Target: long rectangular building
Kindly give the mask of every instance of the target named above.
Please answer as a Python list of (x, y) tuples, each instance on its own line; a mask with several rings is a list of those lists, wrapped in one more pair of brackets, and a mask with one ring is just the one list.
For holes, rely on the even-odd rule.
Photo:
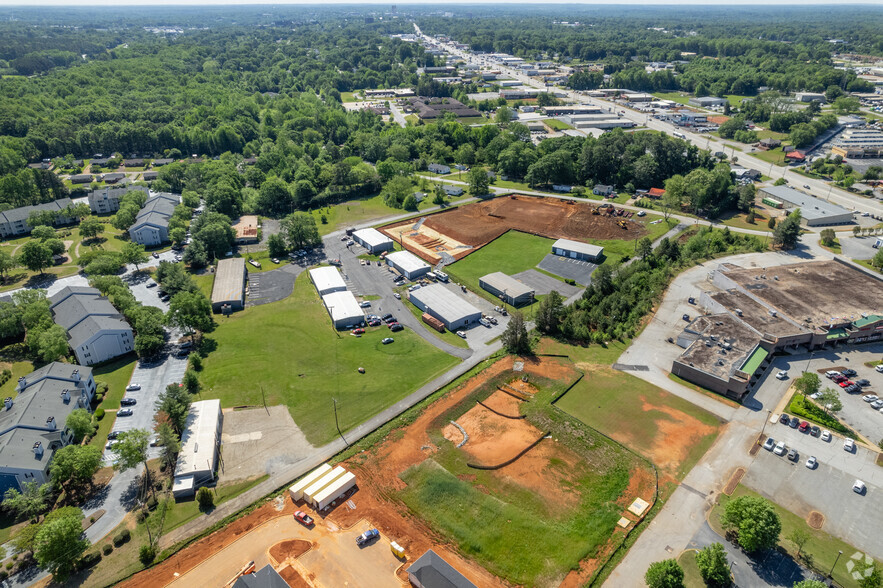
[(346, 283), (337, 268), (332, 266), (326, 266), (309, 270), (309, 276), (320, 296), (324, 296), (331, 293), (336, 292), (345, 291), (347, 287)]
[(337, 291), (322, 296), (322, 300), (331, 318), (336, 329), (345, 329), (363, 325), (364, 323), (364, 314), (358, 302), (350, 291)]
[(603, 247), (586, 243), (565, 239), (557, 239), (552, 246), (552, 253), (559, 256), (595, 262), (599, 260), (603, 254)]
[(212, 308), (214, 312), (223, 312), (227, 307), (230, 311), (243, 310), (245, 301), (245, 288), (248, 273), (245, 264), (245, 258), (227, 258), (218, 262), (212, 289)]
[(494, 272), (484, 276), (479, 279), (479, 285), (484, 289), (505, 302), (513, 306), (518, 306), (531, 303), (534, 299), (535, 291), (516, 279), (501, 272)]
[(775, 202), (781, 202), (784, 208), (790, 212), (796, 209), (801, 210), (802, 224), (806, 226), (819, 226), (851, 224), (854, 220), (853, 212), (845, 208), (786, 186), (765, 186), (759, 189), (760, 197), (771, 199)]
[(405, 277), (411, 280), (421, 277), (430, 271), (430, 266), (424, 262), (417, 256), (407, 251), (397, 251), (386, 256), (386, 263), (398, 271)]
[(380, 253), (384, 251), (389, 251), (393, 249), (393, 242), (390, 238), (374, 228), (366, 228), (354, 232), (352, 236), (355, 241), (367, 249), (370, 253)]
[(181, 449), (178, 455), (174, 476), (173, 493), (175, 497), (194, 495), (197, 488), (214, 480), (220, 445), (223, 417), (219, 399), (192, 402), (181, 438)]
[(52, 202), (16, 208), (0, 212), (0, 238), (4, 238), (17, 235), (27, 234), (31, 232), (32, 228), (27, 222), (30, 215), (35, 212), (49, 212), (55, 214), (53, 226), (61, 226), (71, 224), (75, 221), (66, 215), (65, 211), (71, 207), (73, 203), (70, 198), (63, 198)]
[(134, 337), (132, 328), (105, 297), (95, 288), (70, 286), (64, 288), (49, 299), (53, 320), (67, 332), (68, 342), (81, 365), (94, 365), (134, 351)]
[(418, 308), (441, 321), (450, 330), (455, 331), (461, 328), (478, 322), (481, 317), (481, 311), (477, 308), (441, 284), (434, 284), (409, 292), (409, 299)]
[(175, 208), (180, 202), (180, 197), (176, 195), (167, 193), (159, 193), (147, 199), (137, 216), (135, 221), (129, 229), (130, 237), (137, 243), (150, 247), (158, 246), (169, 241), (169, 220), (173, 214)]

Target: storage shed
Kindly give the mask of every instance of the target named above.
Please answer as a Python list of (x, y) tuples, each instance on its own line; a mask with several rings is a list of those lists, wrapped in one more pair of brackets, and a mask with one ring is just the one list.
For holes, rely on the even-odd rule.
[(302, 499), (305, 489), (320, 478), (332, 470), (331, 466), (326, 463), (313, 470), (299, 480), (289, 488), (289, 493), (292, 501), (296, 502)]
[(399, 271), (402, 275), (411, 280), (417, 279), (430, 271), (431, 267), (415, 255), (407, 251), (398, 251), (387, 255), (385, 259), (388, 265)]
[(558, 239), (552, 246), (552, 253), (559, 256), (588, 261), (595, 262), (599, 260), (603, 253), (603, 247), (566, 239)]
[(495, 272), (479, 278), (479, 285), (485, 290), (509, 304), (513, 306), (518, 306), (531, 303), (534, 299), (535, 291), (516, 279), (501, 272)]
[(322, 297), (323, 302), (330, 316), (336, 329), (344, 329), (362, 325), (364, 322), (364, 314), (358, 302), (350, 291), (340, 291), (328, 294)]
[(225, 305), (229, 305), (231, 310), (244, 310), (245, 294), (245, 286), (247, 278), (247, 272), (244, 258), (229, 258), (218, 261), (212, 292), (212, 308), (214, 312), (221, 312)]
[(309, 276), (320, 296), (324, 296), (331, 293), (336, 292), (345, 291), (347, 288), (346, 284), (338, 269), (332, 266), (326, 266), (309, 270)]
[(393, 242), (390, 238), (374, 228), (368, 228), (355, 231), (352, 235), (354, 241), (366, 248), (370, 253), (378, 254), (384, 251), (389, 251), (393, 249)]
[(434, 284), (414, 291), (409, 294), (409, 299), (415, 306), (439, 320), (450, 330), (454, 331), (468, 325), (477, 323), (481, 317), (481, 311), (477, 308), (441, 284)]
[(345, 474), (346, 470), (342, 466), (337, 466), (332, 470), (319, 478), (305, 489), (303, 495), (303, 499), (309, 504), (315, 506), (315, 497), (320, 494), (321, 491), (327, 487), (333, 482)]
[(323, 510), (343, 496), (356, 485), (356, 477), (352, 472), (347, 472), (327, 486), (314, 496), (314, 505), (317, 511)]

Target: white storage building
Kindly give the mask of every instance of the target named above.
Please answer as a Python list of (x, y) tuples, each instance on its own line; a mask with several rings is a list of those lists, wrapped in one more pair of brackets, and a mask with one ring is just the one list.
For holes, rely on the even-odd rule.
[(420, 309), (441, 321), (449, 330), (454, 331), (468, 325), (477, 323), (481, 317), (481, 311), (467, 301), (463, 299), (443, 285), (439, 284), (434, 284), (409, 293), (409, 300)]
[(324, 296), (334, 292), (345, 291), (347, 288), (346, 284), (338, 269), (332, 266), (326, 266), (309, 270), (309, 276), (320, 296)]
[(379, 253), (385, 251), (389, 251), (393, 249), (393, 242), (390, 238), (374, 228), (366, 228), (354, 232), (352, 236), (355, 241), (367, 249), (370, 253)]
[(333, 482), (345, 474), (346, 470), (342, 466), (338, 466), (321, 477), (306, 488), (303, 493), (303, 499), (308, 503), (315, 506), (315, 497), (322, 492), (321, 491), (327, 487)]
[(560, 256), (588, 261), (595, 262), (603, 255), (603, 247), (581, 242), (565, 239), (558, 239), (552, 246), (552, 253)]
[(305, 489), (320, 478), (332, 470), (331, 466), (326, 463), (320, 466), (306, 475), (289, 488), (289, 493), (292, 501), (296, 502), (302, 499)]
[(528, 304), (534, 300), (535, 291), (526, 285), (514, 278), (501, 272), (494, 272), (479, 278), (479, 285), (484, 289), (505, 302), (513, 306), (518, 306), (524, 304)]
[(322, 300), (330, 316), (336, 329), (344, 329), (354, 326), (358, 326), (364, 323), (364, 314), (358, 302), (352, 293), (348, 291), (339, 291), (322, 296)]
[(388, 265), (399, 271), (402, 275), (411, 280), (421, 277), (430, 271), (430, 266), (424, 262), (417, 256), (407, 251), (399, 251), (387, 255), (385, 259)]
[(353, 473), (348, 472), (334, 481), (314, 496), (314, 505), (317, 511), (322, 511), (351, 489), (356, 486), (356, 478)]
[(219, 399), (192, 402), (181, 439), (181, 447), (176, 464), (173, 488), (174, 497), (193, 495), (198, 487), (214, 480), (214, 473), (217, 462), (222, 426), (222, 414)]

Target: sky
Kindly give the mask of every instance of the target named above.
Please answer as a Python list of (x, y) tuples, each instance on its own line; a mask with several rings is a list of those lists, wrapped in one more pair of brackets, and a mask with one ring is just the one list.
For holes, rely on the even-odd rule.
[[(36, 6), (40, 5), (53, 6), (108, 6), (120, 8), (127, 6), (186, 5), (190, 6), (207, 5), (232, 5), (255, 4), (272, 6), (285, 4), (330, 5), (352, 4), (363, 5), (390, 5), (395, 3), (403, 7), (409, 4), (436, 5), (441, 8), (447, 5), (456, 4), (563, 4), (562, 0), (445, 0), (413, 0), (406, 2), (397, 2), (393, 0), (369, 0), (365, 1), (341, 0), (304, 1), (300, 0), (278, 0), (274, 2), (266, 0), (136, 0), (132, 1), (110, 0), (35, 0), (27, 2), (20, 0), (0, 0), (0, 7), (9, 6)], [(726, 0), (711, 2), (704, 0), (578, 0), (565, 3), (567, 4), (670, 5), (707, 5), (711, 6), (732, 5), (770, 5), (770, 0)], [(857, 4), (878, 5), (879, 0), (801, 0), (800, 5), (853, 5)]]

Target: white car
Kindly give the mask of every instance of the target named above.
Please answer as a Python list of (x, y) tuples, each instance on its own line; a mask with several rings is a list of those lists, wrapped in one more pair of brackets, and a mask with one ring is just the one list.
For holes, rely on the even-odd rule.
[(141, 389), (141, 386), (136, 384), (129, 384), (125, 389), (127, 392), (132, 391), (137, 391)]
[(807, 459), (806, 464), (805, 464), (807, 468), (812, 470), (816, 468), (818, 464), (817, 460), (815, 456), (811, 456)]
[(831, 370), (832, 371), (827, 371), (825, 374), (826, 377), (830, 379), (838, 375), (841, 375), (839, 371)]
[(776, 374), (776, 378), (780, 380), (784, 380), (788, 378), (788, 372), (785, 370), (781, 370)]
[(393, 295), (395, 298), (400, 300), (401, 299), (401, 295), (397, 292), (396, 291)]
[(875, 366), (875, 370), (878, 372), (883, 373), (883, 364), (877, 364), (879, 365)]
[(853, 452), (855, 449), (855, 443), (852, 439), (848, 438), (844, 440), (844, 450), (849, 452)]
[(868, 394), (862, 397), (865, 402), (870, 403), (877, 401), (880, 398), (876, 395), (872, 394)]
[(776, 441), (772, 438), (770, 437), (764, 442), (763, 447), (764, 449), (770, 451), (774, 448)]
[(786, 451), (787, 450), (786, 446), (784, 442), (780, 441), (781, 442), (777, 443), (773, 451), (776, 455), (783, 455)]
[(832, 436), (830, 431), (828, 430), (823, 430), (820, 436), (820, 439), (827, 442), (830, 441)]
[(369, 301), (364, 301), (360, 303), (360, 307), (363, 308), (367, 308), (371, 307), (371, 302)]
[(465, 339), (466, 337), (466, 333), (463, 331), (457, 331), (456, 334), (462, 338)]
[(852, 488), (855, 493), (860, 494), (864, 494), (866, 487), (864, 483), (860, 480), (857, 479), (854, 483), (853, 487)]
[(871, 403), (870, 404), (871, 407), (877, 410), (883, 408), (883, 400), (878, 400)]
[(637, 214), (638, 217), (642, 217), (646, 215), (646, 212), (642, 210), (640, 211), (638, 211)]

